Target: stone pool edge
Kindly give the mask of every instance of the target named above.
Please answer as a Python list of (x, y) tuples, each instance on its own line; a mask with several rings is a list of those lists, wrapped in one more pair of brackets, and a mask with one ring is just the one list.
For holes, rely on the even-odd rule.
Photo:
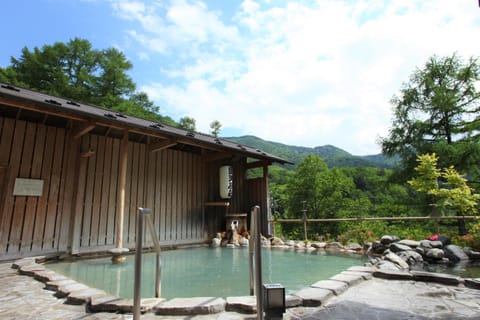
[[(466, 279), (452, 275), (419, 271), (403, 271), (381, 270), (374, 267), (364, 266), (353, 266), (326, 280), (321, 280), (306, 288), (301, 289), (286, 296), (286, 308), (302, 307), (317, 307), (325, 305), (328, 300), (345, 292), (348, 288), (361, 282), (370, 280), (374, 277), (386, 279), (432, 282), (453, 286), (463, 286), (474, 289), (480, 290), (480, 281), (476, 279)], [(126, 299), (113, 296), (108, 294), (102, 290), (90, 287), (49, 269), (41, 262), (45, 257), (30, 257), (13, 261), (12, 268), (17, 269), (19, 274), (30, 276), (39, 281), (45, 283), (45, 289), (54, 291), (57, 298), (65, 298), (65, 304), (80, 305), (86, 305), (86, 311), (93, 312), (133, 313), (133, 299)], [(238, 296), (225, 298), (210, 297), (176, 298), (168, 300), (161, 298), (147, 298), (141, 299), (141, 313), (154, 313), (158, 315), (190, 315), (213, 314), (227, 311), (248, 314), (256, 314), (256, 296)]]

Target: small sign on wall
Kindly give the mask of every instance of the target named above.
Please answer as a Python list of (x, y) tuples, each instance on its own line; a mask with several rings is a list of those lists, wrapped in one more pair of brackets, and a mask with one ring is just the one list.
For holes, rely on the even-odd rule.
[(32, 179), (20, 178), (16, 178), (14, 188), (13, 195), (16, 196), (42, 196), (43, 190), (43, 182), (45, 182), (41, 179)]

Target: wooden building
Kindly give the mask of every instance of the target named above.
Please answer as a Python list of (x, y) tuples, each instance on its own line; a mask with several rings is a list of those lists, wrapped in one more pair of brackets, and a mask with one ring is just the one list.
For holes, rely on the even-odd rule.
[[(286, 164), (285, 160), (253, 148), (203, 134), (191, 132), (64, 99), (5, 84), (0, 85), (0, 261), (30, 255), (65, 253), (73, 254), (108, 250), (114, 248), (133, 248), (135, 243), (135, 226), (138, 207), (152, 208), (155, 225), (161, 245), (169, 246), (202, 243), (212, 238), (217, 231), (225, 230), (226, 213), (248, 213), (253, 205), (260, 205), (265, 230), (268, 207), (268, 166), (274, 162)], [(220, 197), (219, 169), (224, 166), (231, 166), (232, 197), (224, 199)], [(254, 168), (262, 168), (263, 177), (247, 180), (247, 171)]]

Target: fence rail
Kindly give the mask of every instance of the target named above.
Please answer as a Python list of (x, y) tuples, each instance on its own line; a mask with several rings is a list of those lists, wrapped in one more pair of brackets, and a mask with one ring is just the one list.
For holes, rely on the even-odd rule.
[(274, 219), (269, 221), (273, 222), (286, 223), (318, 222), (338, 222), (361, 221), (393, 221), (406, 220), (404, 221), (413, 220), (437, 220), (460, 219), (464, 219), (469, 220), (476, 219), (480, 219), (480, 216), (441, 216), (437, 217), (429, 216), (424, 216), (420, 217), (368, 217), (346, 218), (336, 218), (314, 219)]
[(345, 218), (335, 218), (313, 219), (309, 219), (304, 215), (304, 219), (273, 219), (268, 221), (273, 224), (273, 230), (275, 230), (275, 223), (303, 223), (304, 229), (304, 237), (307, 241), (307, 223), (314, 222), (322, 222), (326, 223), (335, 222), (352, 222), (375, 221), (401, 221), (424, 220), (432, 220), (436, 222), (437, 226), (437, 234), (438, 232), (438, 224), (439, 220), (456, 220), (460, 219), (467, 220), (476, 220), (480, 219), (480, 216), (430, 216), (408, 217), (367, 217)]

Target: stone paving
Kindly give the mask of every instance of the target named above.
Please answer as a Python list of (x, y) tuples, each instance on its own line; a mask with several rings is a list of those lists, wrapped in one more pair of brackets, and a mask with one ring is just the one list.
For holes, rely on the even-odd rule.
[[(318, 281), (309, 288), (295, 292), (287, 297), (287, 311), (284, 315), (284, 320), (342, 320), (389, 320), (412, 319), (416, 320), (439, 319), (480, 319), (480, 290), (465, 287), (466, 281), (449, 276), (432, 277), (425, 274), (398, 274), (386, 272), (374, 272), (368, 267), (354, 267), (327, 280)], [(90, 313), (85, 305), (108, 307), (108, 303), (114, 301), (125, 312), (131, 311), (131, 302), (109, 296), (99, 290), (84, 287), (46, 269), (42, 265), (25, 263), (21, 268), (21, 272), (28, 275), (19, 274), (18, 270), (12, 268), (12, 263), (0, 263), (0, 319), (52, 319), (133, 319), (132, 313), (104, 312)], [(255, 310), (255, 300), (251, 297), (232, 297), (224, 299), (211, 298), (174, 299), (160, 303), (151, 301), (153, 311), (142, 315), (141, 320), (187, 319), (198, 320), (210, 319), (229, 320), (256, 319)], [(207, 311), (214, 310), (213, 314), (194, 314), (195, 305), (199, 305)], [(192, 306), (192, 314), (175, 315), (178, 310), (182, 312), (188, 309)], [(474, 281), (471, 287), (477, 286), (479, 281)], [(447, 285), (443, 283), (454, 283), (457, 285)], [(414, 281), (420, 279), (424, 281)]]

